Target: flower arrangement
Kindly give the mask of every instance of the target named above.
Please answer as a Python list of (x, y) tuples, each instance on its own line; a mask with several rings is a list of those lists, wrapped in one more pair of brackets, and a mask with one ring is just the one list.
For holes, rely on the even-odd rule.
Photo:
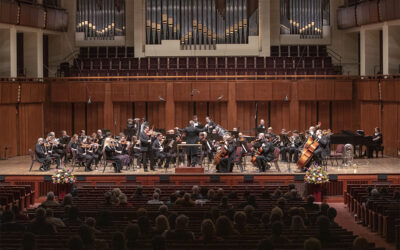
[(314, 184), (320, 184), (328, 182), (329, 180), (327, 173), (321, 166), (318, 166), (318, 164), (313, 165), (307, 169), (304, 179), (305, 183)]
[(57, 169), (52, 177), (52, 182), (55, 184), (66, 184), (73, 183), (76, 181), (76, 177), (72, 174), (72, 171), (68, 169), (63, 168), (61, 169)]

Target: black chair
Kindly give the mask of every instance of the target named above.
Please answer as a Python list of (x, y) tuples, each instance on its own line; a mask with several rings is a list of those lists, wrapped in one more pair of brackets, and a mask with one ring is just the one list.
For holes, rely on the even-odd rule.
[(36, 162), (42, 165), (39, 167), (41, 167), (44, 165), (38, 161), (37, 160), (35, 155), (32, 149), (28, 149), (30, 157), (31, 157), (31, 164), (29, 172), (30, 171), (31, 171), (34, 164)]

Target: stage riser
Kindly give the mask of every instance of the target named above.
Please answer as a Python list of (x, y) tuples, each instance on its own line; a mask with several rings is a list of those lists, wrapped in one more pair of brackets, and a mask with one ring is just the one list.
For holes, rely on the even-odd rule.
[[(229, 186), (246, 185), (273, 186), (286, 185), (293, 183), (300, 186), (305, 183), (300, 180), (296, 181), (294, 175), (253, 175), (253, 182), (246, 182), (250, 176), (238, 175), (169, 175), (169, 182), (165, 182), (166, 178), (159, 175), (146, 175), (128, 176), (124, 175), (114, 176), (80, 176), (77, 185), (107, 185), (111, 186), (132, 185), (152, 186), (172, 184), (173, 185), (225, 185)], [(337, 181), (333, 181), (323, 184), (323, 191), (325, 196), (343, 196), (347, 189), (347, 185), (354, 184), (400, 184), (400, 175), (388, 175), (386, 180), (382, 179), (378, 180), (378, 175), (373, 174), (369, 175), (337, 175)], [(36, 198), (46, 195), (50, 191), (58, 192), (58, 187), (50, 181), (45, 181), (45, 176), (5, 176), (5, 180), (1, 185), (31, 185), (35, 193)]]

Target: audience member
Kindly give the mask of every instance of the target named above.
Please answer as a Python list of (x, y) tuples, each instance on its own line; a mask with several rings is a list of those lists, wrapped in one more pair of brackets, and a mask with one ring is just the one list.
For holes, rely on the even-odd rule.
[(231, 208), (232, 208), (232, 203), (231, 205), (228, 201), (228, 198), (229, 197), (225, 196), (221, 199), (221, 201), (218, 207), (220, 208), (218, 209), (227, 210)]
[(154, 192), (152, 198), (152, 200), (150, 200), (146, 203), (151, 204), (164, 204), (163, 202), (159, 200), (159, 198), (160, 194), (158, 192)]
[(186, 207), (190, 207), (195, 206), (195, 202), (191, 199), (191, 197), (189, 193), (185, 193), (183, 197), (176, 200), (176, 204), (179, 205)]
[(189, 224), (189, 219), (187, 216), (183, 215), (179, 215), (176, 219), (175, 226), (175, 230), (170, 230), (164, 233), (164, 235), (168, 240), (183, 241), (190, 241), (194, 240), (194, 233), (188, 230), (187, 231), (188, 222)]
[(330, 226), (330, 221), (328, 217), (323, 215), (322, 215), (320, 216), (319, 216), (316, 223), (318, 227), (318, 231), (316, 236), (321, 242), (324, 246), (324, 244), (334, 242), (336, 238), (332, 233), (331, 235)]
[(28, 226), (28, 231), (34, 233), (34, 234), (45, 235), (53, 233), (57, 232), (56, 231), (55, 227), (46, 221), (46, 210), (40, 207), (36, 209), (35, 217)]
[(337, 215), (337, 212), (335, 208), (331, 207), (329, 207), (327, 211), (327, 215), (330, 221), (331, 226), (338, 226), (338, 224), (334, 221)]
[(282, 235), (283, 225), (283, 223), (278, 221), (275, 221), (272, 225), (272, 233), (270, 237), (269, 238), (274, 246), (278, 245), (282, 245), (287, 243), (290, 242), (288, 238)]
[(69, 209), (68, 216), (64, 221), (64, 222), (67, 226), (80, 225), (83, 223), (79, 217), (79, 208), (77, 206), (73, 206)]
[(304, 250), (320, 250), (322, 249), (321, 244), (321, 242), (317, 239), (312, 237), (304, 241)]
[(361, 238), (360, 236), (355, 239), (354, 238), (353, 245), (353, 250), (366, 250), (370, 249), (370, 246), (366, 238), (362, 237)]
[(125, 238), (123, 233), (119, 232), (114, 232), (112, 236), (112, 240), (111, 247), (112, 245), (112, 250), (124, 250), (126, 249), (125, 244)]
[(170, 230), (169, 223), (169, 222), (166, 216), (162, 215), (160, 215), (156, 217), (155, 222), (155, 228), (153, 230), (154, 234), (157, 235), (163, 235), (164, 232)]
[(102, 233), (97, 229), (96, 228), (96, 219), (92, 217), (89, 217), (85, 219), (85, 223), (88, 227), (92, 229), (94, 233)]
[(152, 246), (153, 250), (164, 250), (166, 249), (165, 238), (161, 236), (155, 236), (152, 240)]
[(200, 193), (200, 189), (199, 186), (195, 185), (192, 188), (192, 190), (191, 199), (195, 200), (202, 199), (202, 197)]
[(227, 216), (220, 216), (216, 221), (215, 228), (216, 226), (216, 235), (225, 239), (230, 238), (234, 236), (239, 235), (239, 231), (238, 233), (233, 227), (232, 223)]
[(142, 216), (140, 217), (139, 217), (137, 222), (139, 226), (141, 234), (144, 238), (151, 238), (153, 236), (153, 232), (149, 218), (146, 216)]
[(49, 208), (47, 208), (46, 211), (46, 221), (52, 225), (56, 228), (59, 228), (66, 227), (65, 223), (59, 218), (58, 217), (54, 217), (54, 214), (53, 209)]
[(143, 194), (143, 188), (142, 186), (138, 186), (136, 189), (135, 193), (133, 194), (132, 199), (135, 200), (146, 199), (147, 197), (147, 195)]
[(241, 234), (245, 234), (249, 232), (250, 230), (248, 225), (247, 224), (247, 218), (246, 213), (242, 212), (236, 212), (234, 216), (234, 229), (240, 233)]
[(8, 210), (7, 210), (2, 214), (1, 219), (0, 231), (3, 232), (23, 232), (25, 229), (25, 227), (21, 224), (15, 221), (15, 216), (13, 212)]
[(68, 242), (68, 249), (71, 250), (84, 250), (84, 245), (82, 239), (78, 236), (75, 235), (75, 236), (70, 237), (69, 241)]
[(199, 239), (205, 242), (212, 242), (219, 241), (223, 241), (223, 239), (219, 237), (216, 236), (216, 231), (215, 226), (212, 220), (208, 219), (206, 219), (202, 221), (201, 226), (201, 235)]
[(270, 239), (269, 238), (261, 240), (258, 244), (257, 249), (258, 250), (274, 250), (274, 246)]
[(65, 195), (62, 203), (63, 206), (68, 206), (66, 205), (72, 206), (73, 204), (73, 199), (72, 194), (69, 193)]
[(129, 224), (125, 229), (124, 233), (126, 241), (126, 245), (128, 249), (128, 250), (132, 250), (139, 246), (137, 242), (138, 239), (140, 235), (140, 229), (138, 225), (139, 224)]
[(58, 207), (61, 205), (58, 202), (54, 201), (55, 196), (53, 192), (49, 192), (47, 193), (47, 197), (46, 201), (45, 201), (40, 205), (46, 208), (47, 207)]

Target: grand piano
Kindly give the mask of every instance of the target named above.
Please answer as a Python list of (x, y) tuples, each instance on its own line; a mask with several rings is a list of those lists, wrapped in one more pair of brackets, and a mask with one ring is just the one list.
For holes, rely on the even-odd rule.
[[(372, 136), (365, 136), (365, 135), (364, 131), (360, 130), (354, 131), (346, 130), (342, 130), (341, 133), (332, 134), (330, 137), (330, 143), (333, 144), (352, 144), (354, 148), (354, 150), (355, 156), (362, 157), (363, 153), (362, 155), (363, 146), (366, 146), (367, 151), (372, 144), (373, 146)], [(356, 149), (358, 149), (358, 155), (355, 153), (357, 153)], [(365, 155), (368, 155), (368, 151), (367, 154)]]

